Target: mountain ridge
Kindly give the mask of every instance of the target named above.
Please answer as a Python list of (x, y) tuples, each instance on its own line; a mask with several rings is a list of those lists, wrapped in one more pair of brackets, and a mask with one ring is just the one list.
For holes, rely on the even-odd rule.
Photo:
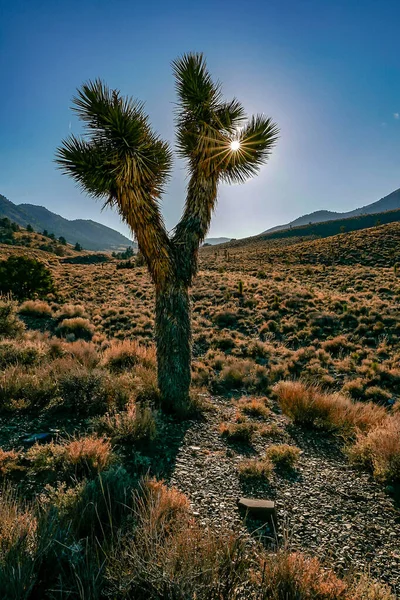
[(261, 235), (300, 226), (348, 218), (369, 214), (376, 214), (400, 209), (400, 188), (375, 202), (353, 210), (344, 212), (339, 212), (327, 210), (320, 210), (301, 216), (294, 220), (286, 224), (273, 227), (261, 232)]
[(79, 219), (69, 220), (51, 211), (45, 207), (26, 203), (17, 205), (12, 202), (4, 196), (0, 194), (0, 217), (7, 217), (21, 226), (26, 227), (29, 223), (34, 230), (40, 232), (46, 230), (50, 233), (54, 233), (56, 237), (64, 237), (70, 243), (74, 244), (78, 241), (86, 250), (119, 250), (133, 245), (133, 242), (122, 234), (115, 230), (90, 219)]

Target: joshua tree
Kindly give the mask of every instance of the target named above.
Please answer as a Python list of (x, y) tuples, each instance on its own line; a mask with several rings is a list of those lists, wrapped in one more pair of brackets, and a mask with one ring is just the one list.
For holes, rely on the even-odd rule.
[(191, 378), (191, 331), (189, 289), (197, 269), (199, 244), (205, 239), (216, 202), (219, 182), (238, 183), (255, 175), (268, 157), (277, 139), (278, 129), (271, 119), (259, 114), (247, 120), (242, 104), (236, 98), (228, 102), (223, 99), (220, 84), (213, 82), (202, 54), (187, 54), (173, 62), (178, 102), (176, 113), (177, 147), (179, 155), (186, 159), (189, 177), (185, 207), (180, 222), (170, 236), (166, 230), (158, 203), (171, 170), (172, 154), (169, 145), (158, 137), (151, 128), (142, 103), (122, 96), (118, 90), (110, 90), (100, 79), (84, 84), (73, 101), (74, 109), (86, 126), (85, 135), (81, 138), (70, 136), (57, 151), (56, 161), (63, 172), (70, 175), (92, 196), (104, 199), (105, 205), (114, 206), (134, 233), (154, 284), (156, 297), (156, 315), (155, 322), (159, 387), (164, 408), (183, 413), (189, 405), (189, 390)]

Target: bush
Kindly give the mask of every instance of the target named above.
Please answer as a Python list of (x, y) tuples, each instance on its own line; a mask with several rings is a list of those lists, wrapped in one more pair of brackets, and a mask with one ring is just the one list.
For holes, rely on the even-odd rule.
[(0, 411), (31, 410), (37, 410), (44, 407), (57, 396), (58, 390), (57, 383), (53, 377), (49, 374), (48, 369), (38, 367), (32, 372), (28, 371), (26, 366), (16, 365), (3, 370), (0, 374)]
[(112, 379), (108, 374), (96, 369), (95, 371), (88, 370), (68, 361), (60, 374), (55, 373), (58, 381), (58, 395), (51, 407), (55, 410), (60, 410), (72, 413), (76, 415), (88, 416), (102, 414), (114, 407), (124, 407), (128, 402), (130, 390), (129, 382), (117, 377)]
[(29, 464), (29, 469), (32, 474), (45, 473), (49, 473), (52, 478), (67, 477), (72, 475), (79, 476), (91, 476), (109, 467), (115, 458), (111, 451), (111, 445), (109, 441), (104, 439), (93, 436), (88, 436), (67, 442), (63, 442), (58, 444), (54, 442), (44, 445), (40, 445), (36, 444), (29, 449), (26, 454), (26, 459)]
[(21, 305), (18, 312), (22, 315), (37, 318), (52, 318), (52, 311), (50, 306), (46, 302), (40, 301), (28, 300)]
[(279, 470), (288, 470), (293, 469), (298, 461), (300, 454), (299, 448), (285, 444), (278, 445), (274, 445), (267, 448), (266, 453), (266, 458)]
[(355, 443), (347, 449), (348, 454), (352, 462), (367, 468), (372, 471), (376, 479), (385, 482), (396, 481), (400, 481), (400, 414), (394, 414), (389, 416), (379, 425), (366, 433), (358, 433)]
[(230, 442), (235, 442), (250, 443), (256, 429), (256, 425), (250, 422), (244, 422), (240, 423), (222, 423), (219, 428), (220, 434)]
[(260, 398), (249, 398), (245, 396), (238, 400), (237, 405), (240, 411), (245, 414), (251, 416), (256, 417), (260, 417), (265, 418), (269, 416), (271, 411), (266, 404), (266, 399)]
[(78, 317), (86, 318), (87, 316), (86, 311), (84, 306), (80, 305), (64, 304), (59, 310), (56, 315), (56, 318), (60, 321), (71, 318)]
[(131, 403), (125, 411), (119, 412), (109, 413), (93, 421), (94, 427), (99, 434), (106, 435), (111, 439), (113, 443), (120, 443), (139, 447), (148, 445), (155, 437), (156, 433), (156, 423), (153, 411), (147, 406), (141, 406), (140, 403)]
[(44, 356), (44, 350), (42, 345), (29, 342), (21, 342), (13, 340), (0, 341), (0, 368), (5, 368), (11, 365), (15, 365), (20, 364), (26, 366), (38, 363)]
[(20, 336), (24, 330), (25, 326), (22, 321), (18, 319), (16, 312), (16, 304), (12, 301), (8, 299), (0, 299), (0, 339), (7, 338), (16, 338)]
[(353, 402), (345, 396), (338, 394), (325, 394), (315, 387), (307, 386), (300, 382), (282, 381), (274, 386), (274, 391), (277, 395), (283, 412), (292, 418), (294, 422), (302, 426), (339, 432), (346, 435), (353, 435), (357, 430), (366, 431), (381, 423), (386, 418), (387, 412), (383, 407), (370, 403)]
[(95, 328), (93, 324), (91, 324), (89, 320), (79, 317), (73, 318), (68, 318), (61, 321), (57, 328), (57, 334), (61, 337), (73, 336), (73, 339), (78, 339), (91, 340), (95, 332)]
[[(346, 584), (342, 581), (331, 571), (324, 571), (316, 558), (309, 558), (300, 553), (291, 553), (280, 551), (278, 553), (263, 560), (261, 570), (264, 574), (265, 587), (263, 591), (265, 600), (338, 600), (346, 599)], [(354, 596), (352, 595), (347, 598), (354, 600)]]
[(54, 285), (52, 276), (50, 270), (41, 262), (35, 259), (19, 256), (11, 256), (6, 260), (0, 261), (0, 293), (10, 293), (16, 298), (20, 300), (30, 299), (34, 296), (41, 298), (54, 291)]
[(243, 479), (264, 479), (268, 480), (271, 476), (273, 472), (273, 465), (271, 461), (266, 457), (262, 459), (246, 459), (240, 462), (238, 466), (239, 476)]
[(134, 341), (129, 340), (125, 340), (121, 342), (115, 342), (104, 352), (104, 363), (112, 372), (118, 372), (131, 369), (136, 365), (141, 364), (145, 367), (155, 368), (156, 364), (156, 359), (155, 348), (143, 346)]

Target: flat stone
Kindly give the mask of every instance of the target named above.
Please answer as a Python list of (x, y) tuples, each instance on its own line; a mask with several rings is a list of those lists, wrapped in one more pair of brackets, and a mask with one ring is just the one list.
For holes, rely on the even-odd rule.
[(270, 500), (261, 499), (245, 498), (243, 497), (238, 500), (238, 506), (240, 511), (244, 512), (257, 519), (266, 522), (271, 522), (276, 524), (277, 520), (276, 509), (275, 502)]

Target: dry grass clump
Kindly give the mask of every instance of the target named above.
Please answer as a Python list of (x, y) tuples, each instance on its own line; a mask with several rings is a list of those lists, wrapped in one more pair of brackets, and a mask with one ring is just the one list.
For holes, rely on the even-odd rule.
[(57, 311), (55, 317), (60, 321), (67, 319), (79, 317), (86, 318), (87, 314), (85, 307), (81, 305), (65, 304)]
[(141, 496), (135, 499), (134, 512), (136, 525), (133, 534), (129, 532), (122, 538), (111, 559), (106, 575), (111, 584), (112, 597), (120, 599), (139, 598), (150, 600), (157, 600), (161, 598), (195, 598), (199, 600), (214, 598), (239, 598), (239, 590), (246, 580), (251, 561), (245, 551), (245, 543), (235, 536), (224, 532), (217, 535), (199, 526), (190, 515), (187, 498), (174, 489), (169, 489), (159, 482), (151, 481), (144, 484)]
[(109, 413), (94, 420), (93, 423), (96, 430), (99, 434), (105, 435), (111, 439), (113, 443), (117, 443), (136, 446), (146, 446), (155, 438), (157, 429), (154, 411), (148, 406), (143, 406), (139, 403), (135, 402), (131, 402), (124, 411)]
[(241, 461), (238, 466), (239, 475), (241, 479), (264, 479), (269, 480), (275, 470), (282, 472), (292, 470), (295, 466), (300, 455), (300, 450), (296, 447), (285, 444), (281, 444), (268, 447), (263, 458), (246, 459)]
[(352, 434), (359, 429), (363, 431), (367, 431), (383, 421), (386, 417), (387, 413), (385, 409), (372, 403), (365, 403), (353, 402), (345, 396), (338, 394), (327, 394), (320, 391), (317, 387), (306, 385), (298, 381), (282, 381), (275, 385), (274, 389), (284, 413), (288, 415), (296, 423), (303, 426), (335, 431), (339, 431), (344, 434)]
[(272, 461), (269, 458), (265, 457), (260, 459), (244, 459), (239, 463), (238, 468), (239, 475), (241, 479), (264, 479), (269, 480), (273, 472), (274, 468)]
[(21, 468), (19, 464), (20, 457), (18, 453), (14, 450), (6, 451), (0, 448), (0, 478), (3, 478), (11, 473), (11, 472), (20, 470)]
[(60, 443), (51, 442), (45, 445), (36, 444), (29, 449), (26, 454), (26, 459), (29, 464), (29, 471), (36, 474), (43, 473), (53, 474), (56, 478), (60, 475), (65, 476), (74, 475), (92, 475), (104, 470), (114, 462), (115, 458), (111, 450), (111, 441), (94, 436), (89, 436)]
[(255, 424), (249, 421), (237, 423), (221, 423), (219, 430), (222, 437), (226, 439), (230, 442), (238, 442), (247, 444), (250, 443), (257, 428)]
[(270, 410), (266, 403), (267, 400), (263, 398), (249, 398), (245, 396), (238, 400), (237, 405), (238, 409), (244, 414), (249, 416), (267, 418), (270, 414)]
[(95, 326), (87, 319), (80, 317), (75, 317), (73, 318), (67, 318), (62, 320), (59, 324), (56, 331), (58, 336), (67, 338), (71, 341), (78, 339), (91, 340), (94, 334), (95, 330)]
[(30, 509), (19, 502), (13, 490), (9, 486), (1, 489), (0, 498), (0, 583), (1, 597), (10, 600), (19, 599), (24, 600), (29, 598), (35, 582), (35, 563), (34, 550), (37, 545), (37, 519)]
[(24, 324), (17, 316), (17, 304), (9, 299), (0, 297), (0, 339), (11, 338), (19, 338), (22, 334), (25, 328)]
[[(251, 360), (244, 360), (232, 358), (226, 359), (224, 356), (220, 365), (221, 371), (215, 376), (211, 382), (211, 387), (213, 391), (217, 393), (232, 392), (243, 390), (247, 390), (250, 392), (265, 391), (268, 385), (268, 371), (264, 366), (256, 364)], [(218, 368), (218, 363), (214, 365)]]
[[(78, 340), (76, 341), (67, 343), (61, 342), (61, 352), (61, 356), (70, 356), (79, 364), (89, 370), (93, 369), (100, 364), (100, 355), (97, 347), (93, 342), (89, 342), (82, 340)], [(55, 350), (54, 346), (57, 342), (60, 343), (58, 340), (52, 340), (53, 350)]]
[(279, 550), (277, 553), (261, 560), (261, 571), (263, 575), (263, 590), (261, 598), (268, 600), (342, 600), (349, 599), (353, 600), (353, 596), (348, 596), (347, 592), (348, 588), (346, 584), (335, 575), (332, 571), (323, 569), (316, 558), (309, 558), (300, 553), (291, 553)]
[(382, 423), (366, 433), (358, 432), (355, 443), (346, 450), (351, 460), (354, 463), (370, 469), (378, 480), (383, 482), (400, 481), (400, 413), (396, 413), (388, 416)]
[(121, 342), (119, 341), (112, 342), (111, 344), (106, 350), (104, 354), (104, 364), (113, 372), (118, 372), (126, 370), (140, 364), (147, 368), (156, 368), (156, 358), (155, 347), (148, 347), (141, 345), (137, 342), (132, 340), (125, 340)]
[(40, 363), (45, 356), (46, 348), (43, 343), (30, 341), (14, 340), (10, 339), (0, 341), (0, 368), (5, 368), (11, 365), (16, 365), (18, 364), (26, 366)]
[(51, 318), (53, 315), (52, 310), (48, 303), (43, 301), (27, 300), (21, 304), (18, 311), (20, 315), (36, 318)]
[(267, 459), (273, 464), (276, 469), (281, 470), (288, 470), (293, 469), (296, 465), (300, 456), (300, 449), (295, 446), (291, 446), (287, 444), (281, 444), (268, 447), (265, 454)]
[[(109, 372), (98, 368), (93, 369), (86, 367), (71, 357), (59, 358), (50, 362), (42, 362), (38, 365), (26, 365), (27, 358), (32, 358), (31, 354), (24, 353), (23, 346), (18, 356), (23, 356), (25, 360), (9, 366), (0, 372), (0, 411), (16, 412), (22, 410), (38, 413), (43, 409), (68, 413), (75, 417), (102, 414), (116, 407), (122, 409), (129, 401), (135, 388), (132, 378), (123, 375), (119, 376), (111, 376)], [(1, 345), (0, 347), (0, 365), (1, 363)]]

